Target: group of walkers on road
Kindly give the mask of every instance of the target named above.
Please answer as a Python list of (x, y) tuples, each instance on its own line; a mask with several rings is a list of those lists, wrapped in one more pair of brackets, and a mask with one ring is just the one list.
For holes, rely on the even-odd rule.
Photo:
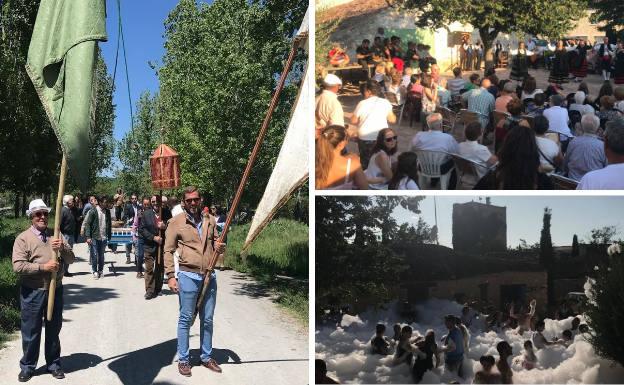
[[(107, 245), (116, 252), (116, 243), (111, 243), (113, 224), (128, 226), (132, 232), (132, 243), (126, 243), (126, 263), (132, 263), (130, 257), (134, 246), (137, 277), (145, 279), (145, 300), (155, 298), (161, 292), (165, 275), (169, 289), (180, 298), (180, 313), (178, 323), (178, 372), (184, 376), (191, 376), (192, 367), (189, 361), (189, 331), (193, 321), (196, 303), (199, 308), (201, 343), (201, 365), (214, 372), (221, 373), (221, 368), (212, 356), (213, 319), (216, 301), (217, 285), (216, 271), (207, 269), (215, 252), (222, 267), (225, 244), (217, 241), (225, 220), (224, 212), (215, 206), (204, 207), (201, 195), (195, 186), (184, 189), (181, 203), (175, 198), (146, 196), (139, 205), (137, 194), (132, 194), (127, 202), (121, 190), (113, 197), (90, 195), (88, 202), (83, 203), (79, 195), (64, 195), (60, 226), (62, 238), (56, 239), (48, 226), (50, 209), (41, 198), (31, 201), (27, 213), (32, 224), (15, 239), (12, 258), (13, 269), (20, 279), (21, 330), (23, 353), (18, 381), (27, 382), (36, 374), (42, 331), (45, 325), (45, 355), (47, 372), (57, 379), (65, 378), (60, 356), (61, 346), (59, 336), (63, 318), (63, 277), (71, 277), (67, 266), (75, 261), (73, 244), (84, 240), (89, 246), (91, 274), (97, 280), (103, 277), (105, 249)], [(50, 321), (45, 317), (52, 274), (56, 274), (56, 289), (54, 293), (54, 309)], [(198, 304), (198, 296), (209, 272), (210, 278), (203, 302)]]

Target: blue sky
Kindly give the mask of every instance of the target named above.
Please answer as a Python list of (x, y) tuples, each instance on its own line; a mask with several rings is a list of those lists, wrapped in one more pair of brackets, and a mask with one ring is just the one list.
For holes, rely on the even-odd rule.
[[(128, 71), (133, 111), (140, 94), (147, 90), (153, 93), (158, 90), (159, 84), (156, 73), (148, 66), (148, 60), (159, 66), (164, 53), (164, 22), (170, 12), (177, 4), (179, 0), (121, 0), (121, 9), (123, 32), (127, 56)], [(114, 97), (114, 103), (116, 107), (116, 115), (114, 131), (115, 139), (120, 140), (130, 128), (131, 122), (126, 79), (122, 47), (120, 43), (117, 71), (115, 82), (116, 86)], [(100, 44), (105, 61), (112, 76), (114, 66), (118, 32), (118, 21), (117, 0), (107, 0), (107, 31), (109, 40)], [(209, 4), (213, 1), (203, 1)]]
[[(520, 239), (524, 239), (530, 244), (538, 242), (542, 226), (543, 210), (546, 205), (552, 209), (551, 234), (554, 245), (559, 246), (571, 245), (573, 234), (577, 234), (580, 241), (585, 240), (591, 229), (611, 225), (617, 226), (618, 232), (616, 238), (624, 237), (624, 197), (608, 196), (578, 196), (574, 197), (548, 196), (496, 196), (491, 198), (492, 205), (507, 206), (507, 238), (508, 246), (514, 247), (518, 245)], [(479, 201), (479, 197), (485, 202), (484, 196), (437, 196), (435, 200), (437, 204), (437, 212), (440, 244), (452, 247), (452, 207), (454, 203), (460, 203), (472, 201)], [(434, 197), (426, 197), (420, 204), (423, 219), (431, 226), (435, 223), (434, 213)], [(401, 208), (397, 208), (394, 213), (396, 219), (401, 223), (407, 222), (414, 223), (418, 222), (418, 216)]]

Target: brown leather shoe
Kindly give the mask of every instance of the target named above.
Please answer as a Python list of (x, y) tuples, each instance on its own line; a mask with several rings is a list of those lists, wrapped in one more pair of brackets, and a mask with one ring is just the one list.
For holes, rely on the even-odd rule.
[(178, 365), (178, 369), (180, 374), (184, 376), (188, 377), (192, 376), (191, 367), (191, 365), (187, 362), (179, 362)]
[(220, 367), (214, 359), (210, 358), (207, 362), (201, 362), (201, 365), (213, 371), (218, 373), (222, 373), (222, 369)]

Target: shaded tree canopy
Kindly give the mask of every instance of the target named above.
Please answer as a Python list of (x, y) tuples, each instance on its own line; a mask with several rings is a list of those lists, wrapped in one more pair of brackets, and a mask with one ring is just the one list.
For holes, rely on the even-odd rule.
[[(0, 149), (0, 165), (0, 189), (8, 190), (23, 196), (30, 194), (49, 194), (57, 188), (61, 157), (61, 149), (34, 88), (25, 70), (25, 65), (31, 37), (38, 10), (39, 2), (23, 0), (7, 0), (0, 3)], [(100, 52), (98, 57), (95, 77), (97, 93), (96, 97), (95, 124), (91, 132), (91, 147), (92, 159), (89, 176), (90, 184), (94, 185), (97, 174), (109, 167), (114, 147), (113, 133), (114, 109), (112, 98), (114, 87)], [(76, 188), (70, 176), (66, 188), (67, 192)]]
[(424, 197), (342, 197), (320, 196), (316, 199), (316, 295), (318, 307), (335, 307), (345, 304), (355, 304), (365, 298), (370, 302), (381, 304), (388, 301), (392, 295), (391, 289), (408, 266), (405, 260), (406, 247), (413, 244), (432, 243), (435, 239), (435, 235), (429, 226), (420, 219), (416, 225), (406, 223), (398, 224), (392, 213), (398, 207), (402, 207), (414, 213), (419, 213), (418, 204)]
[(605, 23), (605, 29), (613, 29), (624, 26), (624, 3), (620, 0), (592, 0), (591, 5), (592, 9), (596, 11), (592, 15), (592, 21), (599, 22)]
[[(254, 144), (295, 34), (307, 9), (308, 2), (303, 0), (268, 1), (252, 0), (216, 0), (211, 5), (199, 4), (192, 0), (181, 0), (165, 21), (165, 53), (162, 66), (159, 70), (160, 88), (161, 123), (165, 131), (165, 139), (180, 155), (183, 184), (192, 184), (211, 194), (216, 201), (226, 201), (233, 197)], [(281, 97), (250, 179), (242, 203), (254, 204), (258, 202), (269, 178), (280, 148), (303, 73), (304, 56), (300, 55)]]
[(542, 0), (507, 0), (485, 1), (441, 0), (385, 0), (390, 4), (401, 9), (415, 10), (417, 15), (416, 25), (420, 27), (437, 28), (445, 28), (455, 21), (469, 24), (479, 29), (480, 37), (486, 50), (486, 60), (492, 60), (491, 52), (492, 44), (499, 33), (521, 32), (553, 38), (562, 36), (565, 32), (573, 27), (573, 22), (583, 15), (587, 8), (587, 0), (562, 0), (558, 1)]
[(122, 139), (119, 143), (118, 150), (118, 155), (121, 165), (117, 175), (119, 181), (126, 191), (133, 193), (145, 194), (152, 190), (151, 184), (150, 167), (149, 159), (156, 147), (160, 142), (160, 119), (158, 107), (159, 99), (158, 95), (152, 95), (147, 91), (142, 94), (137, 102), (135, 120), (131, 129)]

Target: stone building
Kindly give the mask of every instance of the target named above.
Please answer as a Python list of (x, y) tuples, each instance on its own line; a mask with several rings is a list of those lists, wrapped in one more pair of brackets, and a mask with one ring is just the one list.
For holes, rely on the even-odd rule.
[[(431, 53), (438, 61), (442, 70), (449, 70), (459, 62), (459, 47), (451, 43), (449, 36), (456, 32), (469, 33), (473, 42), (480, 40), (478, 29), (469, 24), (454, 22), (446, 28), (435, 29), (417, 28), (414, 22), (416, 17), (414, 13), (403, 11), (399, 12), (388, 5), (387, 0), (316, 0), (317, 15), (316, 24), (341, 18), (340, 24), (331, 36), (331, 40), (342, 44), (351, 58), (355, 59), (355, 50), (365, 37), (371, 40), (378, 35), (378, 28), (384, 28), (384, 37), (395, 35), (400, 36), (405, 45), (409, 40), (431, 45)], [(591, 23), (588, 16), (579, 20), (574, 28), (566, 33), (564, 37), (582, 37), (588, 39), (592, 43), (603, 38), (606, 34), (598, 30), (599, 25)], [(519, 39), (524, 39), (528, 36), (513, 34), (499, 34), (497, 40), (505, 47), (517, 48)]]
[(453, 204), (452, 240), (454, 250), (462, 253), (475, 254), (493, 252), (506, 251), (507, 247), (507, 238), (506, 207), (491, 205), (488, 200), (486, 204), (474, 201), (461, 204)]

